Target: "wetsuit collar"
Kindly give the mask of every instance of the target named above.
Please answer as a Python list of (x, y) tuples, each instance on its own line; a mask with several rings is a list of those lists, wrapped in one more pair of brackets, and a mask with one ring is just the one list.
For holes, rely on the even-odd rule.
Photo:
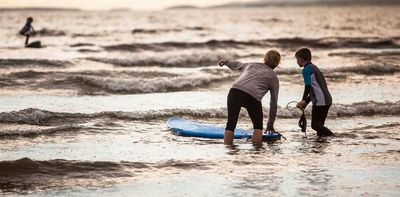
[(305, 64), (304, 67), (305, 67), (309, 65), (313, 63), (311, 62), (309, 62)]

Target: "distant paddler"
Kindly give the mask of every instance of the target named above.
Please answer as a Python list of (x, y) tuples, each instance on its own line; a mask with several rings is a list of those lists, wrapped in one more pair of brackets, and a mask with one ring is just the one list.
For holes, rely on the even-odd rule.
[(32, 25), (33, 21), (33, 17), (28, 17), (25, 25), (24, 26), (19, 32), (20, 35), (26, 36), (25, 46), (27, 46), (29, 42), (29, 39), (30, 35), (34, 33), (35, 31)]

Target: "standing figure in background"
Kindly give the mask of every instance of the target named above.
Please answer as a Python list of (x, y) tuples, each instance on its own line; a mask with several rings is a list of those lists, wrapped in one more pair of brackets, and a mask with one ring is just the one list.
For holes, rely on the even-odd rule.
[(33, 21), (33, 18), (32, 17), (28, 17), (26, 23), (22, 29), (21, 29), (19, 33), (22, 35), (26, 36), (25, 46), (27, 46), (29, 42), (29, 38), (31, 34), (35, 32), (35, 31), (32, 25)]

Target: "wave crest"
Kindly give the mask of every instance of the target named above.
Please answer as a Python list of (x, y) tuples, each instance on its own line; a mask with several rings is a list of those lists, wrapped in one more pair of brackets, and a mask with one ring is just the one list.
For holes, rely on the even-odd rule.
[[(349, 73), (365, 75), (379, 75), (392, 74), (399, 73), (400, 71), (400, 67), (398, 66), (387, 64), (370, 64), (368, 65), (360, 65), (347, 67), (327, 68), (322, 68), (320, 69), (324, 72), (322, 73), (329, 75), (329, 74), (342, 73)], [(300, 69), (292, 68), (279, 68), (275, 71), (279, 74), (291, 75), (296, 74), (301, 74), (301, 70)]]
[(123, 161), (119, 162), (103, 161), (84, 161), (57, 159), (51, 160), (33, 160), (27, 157), (16, 160), (6, 161), (0, 161), (0, 190), (3, 192), (11, 192), (29, 190), (43, 189), (61, 187), (92, 186), (106, 186), (121, 181), (121, 178), (137, 176), (146, 173), (154, 173), (155, 170), (173, 169), (184, 170), (190, 170), (195, 169), (206, 170), (215, 163), (201, 161), (197, 160), (193, 161), (179, 161), (173, 160), (161, 161), (156, 163), (136, 162)]
[(0, 131), (0, 139), (4, 138), (6, 139), (22, 137), (36, 137), (42, 135), (50, 135), (59, 133), (70, 132), (79, 130), (84, 127), (77, 125), (64, 125), (66, 126), (61, 126), (53, 128), (39, 129), (35, 129), (19, 130), (21, 129), (13, 130), (4, 130)]
[(188, 90), (208, 85), (212, 82), (215, 82), (227, 79), (227, 77), (222, 76), (218, 76), (206, 74), (199, 74), (195, 75), (180, 77), (162, 77), (150, 78), (118, 79), (114, 78), (102, 77), (89, 76), (81, 75), (71, 77), (72, 80), (77, 81), (81, 83), (95, 87), (107, 92), (118, 93), (149, 93), (160, 92), (179, 91)]
[(133, 59), (122, 59), (98, 58), (94, 57), (92, 58), (86, 58), (87, 60), (101, 62), (124, 67), (147, 66), (172, 67), (199, 67), (204, 66), (217, 65), (217, 56), (228, 56), (232, 58), (239, 58), (239, 55), (235, 53), (219, 52), (215, 52), (193, 53), (182, 53), (179, 55), (169, 55), (159, 56), (155, 55), (149, 56), (143, 56), (143, 55), (136, 57)]
[(182, 49), (205, 48), (215, 49), (218, 48), (233, 48), (231, 47), (239, 48), (248, 46), (263, 47), (295, 48), (305, 46), (315, 48), (375, 48), (385, 49), (394, 48), (399, 48), (398, 39), (397, 37), (391, 38), (377, 38), (373, 37), (369, 38), (334, 38), (330, 37), (317, 39), (313, 39), (294, 37), (296, 38), (284, 38), (246, 41), (228, 40), (211, 40), (204, 42), (172, 42), (150, 43), (142, 43), (124, 44), (104, 46), (103, 48), (110, 51), (129, 51), (138, 52), (146, 50), (155, 51), (164, 51), (174, 49)]
[(56, 30), (45, 28), (38, 30), (33, 33), (32, 34), (32, 35), (49, 36), (64, 36), (68, 34), (64, 31), (60, 30)]
[[(124, 120), (148, 120), (172, 117), (173, 116), (187, 116), (203, 118), (227, 118), (227, 108), (207, 109), (176, 109), (154, 110), (139, 112), (135, 112), (109, 111), (89, 114), (83, 113), (69, 113), (53, 112), (34, 108), (24, 109), (24, 110), (0, 113), (0, 123), (21, 123), (37, 125), (45, 125), (59, 121), (61, 123), (67, 120), (70, 122), (79, 122), (83, 120), (101, 118), (112, 118)], [(400, 101), (394, 102), (383, 102), (367, 101), (350, 104), (333, 104), (329, 112), (329, 116), (339, 117), (362, 116), (385, 115), (400, 115)], [(289, 111), (288, 109), (278, 107), (277, 117), (288, 118), (296, 118), (300, 116), (300, 110)], [(268, 108), (264, 108), (264, 116), (268, 117)], [(247, 117), (248, 115), (243, 109), (240, 116)], [(309, 115), (312, 109), (308, 108), (306, 110), (306, 114)]]
[(19, 67), (34, 66), (53, 67), (63, 67), (69, 64), (72, 64), (68, 61), (53, 60), (43, 59), (0, 59), (0, 68), (3, 67)]

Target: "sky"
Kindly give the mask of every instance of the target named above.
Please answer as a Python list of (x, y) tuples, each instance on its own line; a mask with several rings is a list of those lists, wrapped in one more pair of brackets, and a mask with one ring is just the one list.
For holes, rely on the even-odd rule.
[[(87, 10), (98, 10), (121, 9), (144, 10), (158, 10), (163, 9), (174, 6), (185, 5), (191, 5), (201, 7), (205, 7), (225, 4), (234, 2), (243, 3), (253, 2), (257, 1), (266, 2), (311, 2), (318, 1), (322, 2), (327, 1), (333, 2), (348, 1), (358, 2), (363, 1), (371, 1), (382, 2), (383, 0), (0, 0), (0, 8), (26, 8), (37, 7), (44, 8), (42, 7), (59, 8), (75, 8)], [(400, 1), (400, 0), (391, 0), (392, 1)], [(384, 0), (389, 2), (390, 0)]]
[(203, 7), (223, 4), (231, 2), (251, 2), (251, 0), (0, 0), (0, 8), (12, 8), (35, 7), (44, 7), (67, 8), (75, 8), (93, 10), (111, 9), (120, 8), (125, 8), (141, 10), (154, 10), (163, 9), (168, 7), (180, 5), (191, 5)]

